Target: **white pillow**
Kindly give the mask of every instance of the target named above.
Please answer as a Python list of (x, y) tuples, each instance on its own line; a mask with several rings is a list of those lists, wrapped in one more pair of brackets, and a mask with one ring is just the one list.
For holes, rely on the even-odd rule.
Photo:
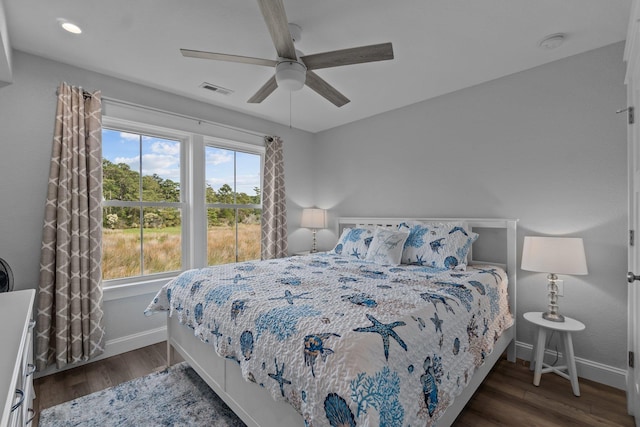
[(378, 227), (374, 232), (372, 241), (367, 252), (366, 261), (372, 261), (379, 264), (390, 265), (400, 265), (404, 244), (409, 235), (407, 230), (395, 230)]

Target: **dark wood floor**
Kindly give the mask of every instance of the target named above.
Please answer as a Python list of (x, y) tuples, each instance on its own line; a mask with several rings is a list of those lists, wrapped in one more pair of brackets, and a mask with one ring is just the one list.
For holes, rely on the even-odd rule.
[(503, 358), (492, 370), (455, 423), (455, 427), (510, 426), (542, 426), (546, 427), (561, 426), (634, 426), (634, 420), (627, 412), (625, 392), (599, 383), (583, 379), (579, 380), (581, 396), (575, 398), (569, 381), (554, 374), (543, 374), (539, 388), (532, 384), (533, 374), (529, 369), (529, 363), (519, 359), (514, 365)]
[[(502, 359), (494, 368), (455, 423), (455, 427), (512, 426), (550, 427), (557, 426), (634, 426), (633, 418), (627, 415), (625, 392), (580, 378), (581, 397), (573, 396), (569, 381), (553, 374), (544, 374), (539, 388), (532, 385), (532, 373), (528, 368), (528, 363), (520, 360), (515, 364)], [(166, 357), (166, 347), (164, 342), (38, 379), (34, 383), (37, 396), (35, 404), (37, 411), (101, 390), (164, 368)], [(37, 417), (33, 426), (37, 426)]]

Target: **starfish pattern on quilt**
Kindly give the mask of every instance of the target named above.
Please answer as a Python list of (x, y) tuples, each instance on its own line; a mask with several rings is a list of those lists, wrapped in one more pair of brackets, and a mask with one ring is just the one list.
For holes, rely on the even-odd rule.
[(434, 323), (435, 329), (435, 331), (438, 332), (438, 331), (442, 332), (442, 325), (443, 321), (441, 318), (440, 320), (437, 313), (438, 312), (434, 313), (434, 317), (429, 319)]
[(384, 352), (386, 360), (388, 361), (389, 351), (389, 337), (394, 338), (403, 349), (407, 352), (407, 346), (406, 344), (393, 329), (399, 326), (404, 326), (407, 324), (402, 321), (398, 321), (387, 324), (382, 323), (369, 314), (365, 316), (372, 322), (372, 326), (366, 327), (360, 327), (353, 330), (356, 332), (371, 332), (380, 334), (383, 341)]
[(283, 362), (282, 364), (282, 368), (278, 369), (277, 359), (274, 360), (275, 364), (276, 373), (268, 373), (269, 378), (270, 377), (279, 383), (280, 390), (283, 397), (285, 396), (284, 391), (284, 384), (291, 384), (290, 380), (285, 379), (283, 375), (284, 373), (285, 364)]
[(269, 298), (269, 300), (286, 300), (289, 304), (293, 305), (295, 299), (311, 299), (313, 298), (306, 297), (304, 296), (310, 294), (310, 292), (305, 292), (298, 294), (292, 294), (290, 290), (285, 290), (284, 296), (283, 297), (279, 297)]

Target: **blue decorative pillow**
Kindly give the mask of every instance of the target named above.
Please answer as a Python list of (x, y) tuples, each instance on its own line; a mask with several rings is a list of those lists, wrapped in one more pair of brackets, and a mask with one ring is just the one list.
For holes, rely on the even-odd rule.
[(409, 229), (409, 235), (404, 245), (402, 256), (402, 264), (421, 265), (442, 269), (453, 270), (466, 270), (467, 256), (472, 244), (478, 238), (478, 234), (474, 233), (466, 228), (462, 222), (442, 223), (422, 223), (415, 220), (400, 224), (399, 229)]
[(374, 233), (372, 241), (366, 256), (366, 261), (372, 261), (379, 264), (386, 265), (400, 265), (404, 244), (409, 234), (407, 229), (399, 230), (399, 231), (383, 228), (377, 228)]
[(368, 249), (373, 239), (373, 230), (364, 228), (345, 228), (332, 252), (333, 253), (346, 257), (352, 257), (358, 259), (364, 260), (366, 257)]

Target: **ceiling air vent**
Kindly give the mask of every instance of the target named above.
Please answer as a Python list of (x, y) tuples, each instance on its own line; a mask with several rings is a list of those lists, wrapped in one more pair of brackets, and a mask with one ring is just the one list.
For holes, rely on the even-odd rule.
[(201, 88), (214, 92), (224, 95), (229, 95), (233, 93), (235, 91), (228, 89), (224, 88), (210, 83), (204, 82), (200, 85)]

